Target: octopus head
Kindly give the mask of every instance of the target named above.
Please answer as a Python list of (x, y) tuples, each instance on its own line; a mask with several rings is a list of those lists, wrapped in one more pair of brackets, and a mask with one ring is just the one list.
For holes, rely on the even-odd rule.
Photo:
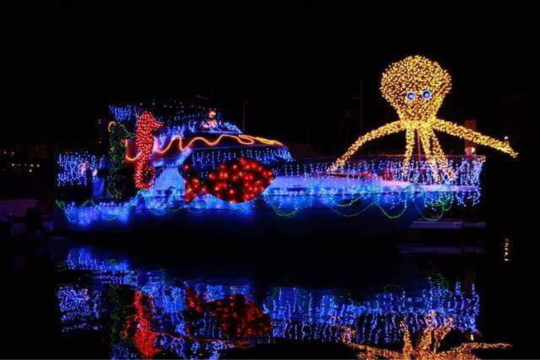
[(381, 83), (381, 89), (383, 97), (395, 108), (401, 120), (406, 121), (428, 121), (434, 118), (446, 95), (451, 90), (451, 78), (447, 71), (442, 68), (438, 63), (421, 56), (411, 56), (392, 64), (383, 72)]

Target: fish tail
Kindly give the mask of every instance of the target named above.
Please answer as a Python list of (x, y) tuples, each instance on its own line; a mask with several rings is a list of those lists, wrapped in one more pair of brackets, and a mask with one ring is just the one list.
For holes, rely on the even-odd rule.
[(191, 166), (187, 164), (183, 166), (184, 181), (185, 189), (185, 203), (190, 203), (194, 199), (199, 196), (203, 195), (207, 193), (206, 186), (201, 180), (198, 175), (195, 171)]

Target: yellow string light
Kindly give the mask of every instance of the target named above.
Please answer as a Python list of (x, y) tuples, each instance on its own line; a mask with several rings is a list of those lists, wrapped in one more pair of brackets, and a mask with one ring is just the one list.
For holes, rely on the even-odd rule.
[(358, 139), (347, 151), (344, 155), (335, 162), (330, 169), (330, 171), (336, 171), (339, 167), (343, 166), (352, 155), (363, 145), (368, 142), (384, 136), (403, 131), (405, 128), (404, 124), (400, 121), (394, 121), (396, 122), (389, 123), (369, 132), (363, 136)]
[(381, 90), (383, 97), (396, 109), (399, 120), (382, 126), (363, 135), (327, 170), (331, 172), (337, 171), (341, 167), (366, 143), (381, 137), (402, 131), (406, 131), (406, 142), (405, 157), (403, 165), (403, 173), (407, 175), (415, 145), (415, 136), (418, 136), (435, 180), (441, 182), (441, 173), (450, 179), (455, 175), (451, 170), (445, 155), (435, 134), (434, 129), (457, 137), (507, 153), (513, 157), (517, 157), (517, 153), (513, 150), (507, 142), (498, 140), (450, 122), (438, 119), (436, 115), (446, 95), (451, 90), (451, 77), (439, 64), (421, 56), (411, 56), (390, 65), (382, 75)]
[(439, 360), (454, 359), (467, 360), (479, 359), (471, 352), (474, 350), (481, 350), (494, 349), (501, 350), (511, 348), (511, 345), (506, 343), (481, 343), (475, 342), (465, 343), (445, 351), (439, 351), (442, 341), (450, 332), (454, 327), (454, 323), (451, 318), (447, 320), (441, 325), (437, 325), (435, 312), (432, 312), (426, 315), (426, 325), (415, 345), (411, 339), (411, 335), (404, 321), (400, 324), (403, 335), (403, 347), (401, 351), (389, 350), (355, 343), (352, 339), (356, 336), (355, 330), (348, 328), (345, 329), (341, 337), (341, 341), (346, 345), (359, 351), (357, 357), (360, 359), (376, 359), (380, 358), (391, 359), (412, 359)]

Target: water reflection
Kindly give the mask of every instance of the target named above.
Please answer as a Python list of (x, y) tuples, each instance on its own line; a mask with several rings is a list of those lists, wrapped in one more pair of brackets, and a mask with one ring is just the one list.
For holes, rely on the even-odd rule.
[(464, 292), (459, 283), (452, 289), (428, 280), (427, 287), (417, 296), (409, 296), (402, 290), (395, 294), (388, 290), (374, 295), (370, 301), (358, 302), (333, 294), (331, 290), (325, 291), (318, 291), (294, 288), (275, 288), (264, 302), (265, 309), (272, 318), (273, 337), (291, 340), (306, 340), (336, 342), (340, 340), (343, 326), (355, 330), (354, 342), (364, 344), (385, 344), (397, 342), (401, 339), (400, 323), (404, 318), (409, 329), (413, 332), (417, 332), (425, 327), (425, 315), (428, 310), (435, 310), (439, 315), (439, 321), (445, 321), (449, 318), (454, 319), (457, 328), (463, 332), (476, 332), (476, 320), (479, 310), (479, 298), (473, 286), (470, 292)]
[(142, 268), (134, 268), (127, 259), (109, 258), (90, 248), (70, 249), (61, 271), (66, 280), (56, 289), (63, 333), (75, 336), (81, 332), (102, 332), (109, 337), (111, 358), (150, 358), (154, 357), (219, 358), (225, 349), (250, 347), (259, 344), (282, 342), (340, 343), (346, 330), (352, 343), (370, 345), (393, 344), (401, 342), (403, 320), (411, 333), (419, 333), (426, 325), (426, 313), (436, 310), (438, 322), (444, 323), (450, 319), (461, 333), (473, 334), (477, 332), (477, 319), (480, 307), (480, 300), (474, 286), (464, 290), (458, 282), (451, 286), (435, 277), (426, 279), (419, 289), (409, 291), (393, 286), (384, 288), (361, 299), (354, 299), (349, 295), (334, 289), (311, 289), (295, 287), (271, 287), (260, 295), (249, 280), (233, 279), (203, 282), (187, 279), (179, 279), (162, 271), (148, 271)]

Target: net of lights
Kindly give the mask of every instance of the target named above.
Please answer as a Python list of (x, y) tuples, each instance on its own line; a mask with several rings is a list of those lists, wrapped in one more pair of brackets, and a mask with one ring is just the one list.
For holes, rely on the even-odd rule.
[(336, 214), (348, 217), (357, 216), (372, 208), (376, 208), (389, 218), (396, 218), (404, 214), (409, 206), (415, 206), (421, 214), (432, 213), (426, 219), (437, 220), (454, 205), (461, 206), (476, 205), (480, 198), (479, 177), (485, 157), (473, 156), (468, 158), (450, 158), (448, 163), (455, 175), (447, 184), (437, 184), (429, 169), (429, 165), (425, 159), (411, 161), (409, 172), (405, 177), (401, 171), (403, 158), (395, 157), (376, 157), (348, 163), (343, 172), (345, 176), (337, 178), (325, 171), (330, 163), (287, 163), (275, 170), (277, 177), (274, 181), (260, 196), (266, 206), (258, 202), (249, 202), (234, 204), (219, 199), (211, 195), (206, 195), (189, 204), (185, 203), (183, 187), (175, 188), (180, 177), (175, 170), (170, 183), (160, 185), (163, 190), (141, 190), (131, 199), (125, 202), (117, 201), (96, 202), (91, 200), (82, 204), (57, 202), (70, 222), (85, 226), (101, 220), (128, 222), (132, 211), (146, 211), (156, 216), (178, 211), (199, 211), (213, 209), (236, 211), (252, 211), (265, 206), (270, 207), (279, 216), (292, 217), (304, 210), (316, 207), (330, 208)]
[[(195, 106), (179, 101), (175, 101), (164, 104), (159, 104), (155, 102), (149, 103), (144, 103), (121, 105), (113, 105), (109, 106), (109, 110), (115, 121), (126, 123), (134, 123), (139, 116), (145, 111), (158, 108), (172, 111), (172, 115), (168, 116), (161, 116), (160, 121), (164, 121), (168, 123), (190, 123), (192, 128), (195, 129), (195, 126), (206, 120), (208, 112), (210, 108), (202, 106)], [(222, 122), (228, 124), (224, 126), (230, 126), (231, 131), (239, 130), (237, 127), (230, 123)], [(222, 118), (222, 114), (219, 110), (215, 110), (217, 118)]]
[(115, 120), (115, 121), (122, 122), (127, 122), (134, 118), (138, 117), (141, 112), (138, 108), (132, 105), (120, 106), (114, 106), (110, 105), (109, 109)]
[(219, 165), (226, 162), (231, 161), (240, 157), (244, 157), (256, 160), (261, 163), (266, 164), (274, 164), (282, 162), (292, 162), (293, 159), (288, 149), (283, 147), (247, 147), (249, 148), (227, 149), (198, 149), (192, 153), (190, 160), (192, 166), (198, 169), (208, 169), (213, 170)]
[(97, 177), (97, 173), (100, 166), (100, 159), (96, 156), (84, 151), (80, 152), (73, 151), (60, 154), (57, 158), (57, 162), (59, 169), (57, 176), (57, 185), (60, 187), (81, 187), (88, 186), (90, 181), (94, 181)]
[[(162, 130), (157, 133), (157, 137), (161, 143), (165, 142), (166, 138), (176, 135), (184, 137), (189, 135), (203, 132), (200, 127), (203, 120), (199, 119), (200, 120), (190, 120), (180, 125), (173, 125), (169, 126)], [(216, 129), (212, 128), (206, 129), (205, 128), (204, 133), (215, 134), (242, 134), (242, 131), (235, 125), (229, 122), (223, 121), (219, 121)]]

